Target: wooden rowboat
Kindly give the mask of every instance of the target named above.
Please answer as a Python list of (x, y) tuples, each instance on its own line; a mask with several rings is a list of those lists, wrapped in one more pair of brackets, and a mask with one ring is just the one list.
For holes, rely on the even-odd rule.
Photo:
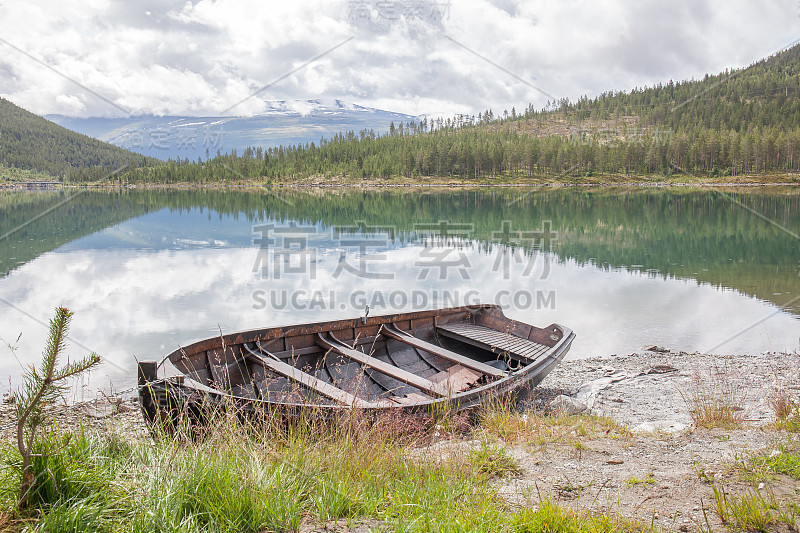
[(286, 411), (311, 407), (329, 411), (356, 408), (372, 411), (388, 409), (427, 410), (439, 403), (448, 402), (449, 408), (464, 409), (496, 397), (512, 395), (519, 401), (529, 397), (533, 388), (565, 357), (575, 336), (570, 329), (554, 324), (542, 329), (507, 318), (497, 305), (468, 306), (253, 330), (211, 338), (180, 348), (166, 357), (184, 375), (158, 379), (158, 364), (148, 361), (139, 362), (139, 395), (145, 417), (150, 423), (171, 420), (188, 413), (196, 421), (208, 407), (230, 402), (244, 409), (273, 408)]

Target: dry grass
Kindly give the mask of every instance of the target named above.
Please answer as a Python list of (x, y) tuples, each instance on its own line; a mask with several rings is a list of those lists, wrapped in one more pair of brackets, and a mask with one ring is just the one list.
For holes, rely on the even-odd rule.
[(580, 441), (601, 438), (632, 440), (633, 434), (629, 429), (608, 417), (597, 415), (568, 415), (563, 413), (545, 414), (533, 411), (521, 413), (501, 404), (485, 408), (480, 419), (480, 429), (508, 443), (517, 443), (529, 446), (544, 447), (549, 444), (565, 444), (582, 450), (585, 446)]
[(773, 369), (772, 389), (768, 399), (769, 405), (775, 415), (778, 427), (791, 432), (800, 431), (800, 391), (800, 371), (800, 353), (795, 352), (791, 353), (784, 353), (776, 356)]
[(773, 390), (773, 391), (769, 399), (769, 404), (778, 421), (784, 421), (798, 411), (798, 401), (785, 389), (782, 388)]
[[(772, 391), (768, 399), (770, 407), (775, 415), (777, 423), (777, 427), (784, 429), (790, 432), (796, 432), (800, 431), (800, 399), (798, 393), (791, 391), (786, 379), (785, 373), (776, 370), (774, 383)], [(794, 388), (797, 388), (797, 384), (793, 383)], [(792, 365), (786, 368), (794, 368)], [(793, 363), (797, 364), (797, 360)]]
[(733, 371), (724, 367), (718, 368), (706, 375), (694, 374), (689, 391), (681, 391), (681, 395), (686, 403), (695, 427), (711, 428), (734, 429), (741, 427), (744, 421), (742, 390), (737, 383)]

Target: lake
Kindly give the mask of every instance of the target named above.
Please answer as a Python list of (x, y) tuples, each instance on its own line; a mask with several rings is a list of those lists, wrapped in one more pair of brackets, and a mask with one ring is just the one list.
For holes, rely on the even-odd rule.
[(0, 192), (0, 377), (6, 377), (0, 390), (16, 386), (23, 366), (39, 360), (54, 307), (62, 304), (74, 311), (68, 354), (79, 356), (93, 350), (103, 357), (103, 365), (74, 389), (73, 398), (93, 397), (97, 390), (119, 390), (135, 385), (135, 359), (160, 359), (179, 346), (213, 335), (274, 325), (361, 316), (368, 304), (370, 315), (482, 302), (501, 304), (509, 317), (542, 326), (555, 322), (574, 329), (577, 336), (569, 357), (624, 356), (654, 345), (690, 352), (751, 353), (797, 350), (800, 337), (800, 190), (760, 187), (732, 189), (651, 188), (437, 189), (409, 188), (382, 190), (172, 190)]

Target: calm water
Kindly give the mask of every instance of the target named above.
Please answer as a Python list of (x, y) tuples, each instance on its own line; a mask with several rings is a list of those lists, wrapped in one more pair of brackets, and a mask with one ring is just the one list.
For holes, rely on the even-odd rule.
[(758, 189), (713, 191), (628, 189), (532, 191), (520, 190), (431, 192), (399, 190), (383, 192), (153, 191), (62, 193), (0, 193), (0, 312), (0, 377), (6, 377), (2, 390), (18, 383), (21, 366), (39, 360), (50, 315), (57, 304), (74, 310), (70, 353), (76, 356), (93, 349), (103, 357), (104, 365), (76, 390), (75, 397), (111, 387), (121, 389), (135, 384), (135, 359), (159, 359), (181, 345), (217, 334), (273, 325), (359, 316), (367, 303), (372, 314), (484, 302), (501, 304), (510, 317), (543, 326), (556, 321), (577, 331), (570, 357), (629, 354), (654, 344), (688, 352), (749, 353), (798, 349), (800, 334), (800, 252), (795, 234), (800, 233), (800, 195), (791, 189)]

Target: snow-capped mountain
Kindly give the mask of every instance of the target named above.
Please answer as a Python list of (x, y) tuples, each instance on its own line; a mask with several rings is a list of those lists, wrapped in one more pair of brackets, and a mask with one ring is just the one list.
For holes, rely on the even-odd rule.
[(214, 156), (217, 152), (226, 153), (236, 149), (239, 154), (248, 146), (264, 148), (301, 143), (319, 142), (321, 137), (330, 138), (337, 133), (372, 129), (377, 133), (388, 132), (390, 123), (419, 121), (418, 117), (371, 108), (335, 100), (292, 100), (267, 102), (267, 111), (262, 114), (246, 117), (139, 116), (120, 118), (76, 118), (50, 114), (45, 118), (71, 130), (102, 140), (138, 153), (163, 159), (176, 158), (195, 160)]

